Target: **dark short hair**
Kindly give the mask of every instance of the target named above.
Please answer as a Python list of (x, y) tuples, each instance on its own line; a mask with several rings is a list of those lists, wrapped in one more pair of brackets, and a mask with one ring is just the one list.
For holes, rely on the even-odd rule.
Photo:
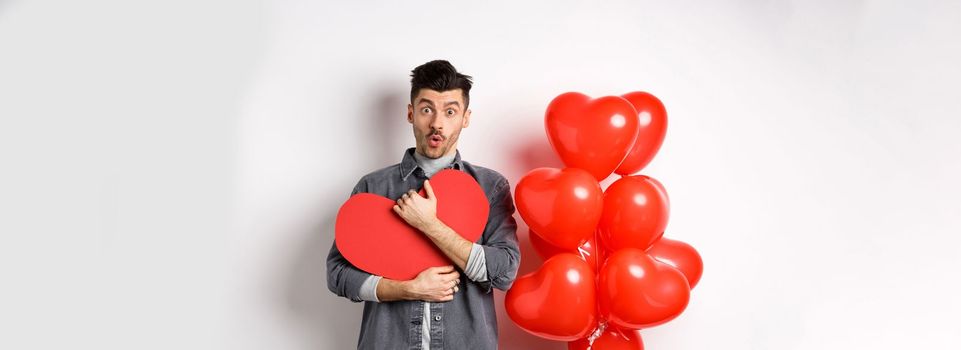
[(469, 94), (472, 84), (472, 77), (458, 72), (455, 67), (445, 60), (434, 60), (421, 65), (413, 69), (411, 73), (411, 90), (410, 95), (411, 103), (413, 103), (420, 89), (425, 88), (441, 92), (457, 89), (461, 89), (465, 104), (464, 109), (469, 105)]

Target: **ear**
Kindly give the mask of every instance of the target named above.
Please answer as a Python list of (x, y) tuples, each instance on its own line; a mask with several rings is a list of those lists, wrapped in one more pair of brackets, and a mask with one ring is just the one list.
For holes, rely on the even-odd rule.
[(465, 113), (464, 116), (463, 128), (467, 128), (468, 127), (470, 123), (471, 111), (469, 108)]
[(407, 118), (408, 122), (412, 124), (413, 122), (413, 106), (410, 104), (408, 104), (407, 109)]

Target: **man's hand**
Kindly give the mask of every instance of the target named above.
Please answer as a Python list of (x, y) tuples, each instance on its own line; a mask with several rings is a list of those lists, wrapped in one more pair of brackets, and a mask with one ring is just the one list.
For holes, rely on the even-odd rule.
[(459, 290), (460, 274), (455, 270), (453, 266), (442, 266), (429, 268), (423, 271), (414, 279), (408, 282), (408, 286), (409, 297), (414, 300), (420, 300), (432, 302), (444, 302), (453, 300), (453, 294)]
[(436, 214), (437, 201), (431, 186), (428, 180), (424, 180), (424, 187), (427, 197), (423, 197), (413, 190), (408, 191), (397, 200), (397, 204), (393, 206), (394, 213), (396, 213), (411, 226), (425, 233), (434, 226), (438, 221)]
[(393, 210), (410, 225), (422, 232), (458, 267), (462, 270), (466, 268), (466, 264), (470, 254), (473, 243), (466, 240), (456, 232), (437, 218), (437, 201), (429, 180), (424, 180), (424, 188), (427, 198), (423, 197), (413, 190), (408, 191), (397, 200), (397, 204), (393, 206)]

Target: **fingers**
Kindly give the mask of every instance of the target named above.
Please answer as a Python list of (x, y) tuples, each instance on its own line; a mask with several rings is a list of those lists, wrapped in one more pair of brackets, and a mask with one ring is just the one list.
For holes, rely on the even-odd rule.
[(451, 298), (447, 300), (451, 300), (453, 299), (453, 295), (459, 291), (459, 287), (455, 285), (451, 288), (444, 291), (444, 296), (446, 297), (450, 297)]
[(423, 300), (433, 302), (443, 302), (450, 301), (454, 299), (454, 289), (448, 289), (433, 295)]
[(434, 197), (434, 193), (430, 184), (429, 180), (425, 180), (424, 183), (424, 188), (428, 199), (430, 199)]
[[(444, 273), (449, 273), (449, 271), (453, 271), (454, 267), (450, 265), (445, 266), (431, 267), (425, 269), (419, 273), (417, 278), (421, 279), (427, 283), (434, 283), (439, 279), (434, 275), (440, 276), (444, 276)], [(443, 277), (439, 280), (443, 281)]]
[(442, 294), (439, 299), (441, 301), (448, 301), (453, 300), (454, 296), (455, 293), (459, 291), (459, 288), (455, 287), (454, 288), (446, 289)]
[(416, 191), (412, 190), (409, 190), (409, 191), (403, 194), (401, 198), (402, 199), (408, 201), (412, 201), (415, 196), (419, 196), (419, 195)]
[(440, 302), (444, 302), (453, 300), (455, 294), (460, 290), (459, 286), (455, 283), (450, 287), (438, 292), (432, 297), (433, 301)]
[(453, 265), (445, 265), (447, 266), (434, 267), (430, 268), (430, 269), (439, 274), (445, 275), (454, 272), (456, 272)]
[(460, 273), (456, 271), (455, 271), (448, 273), (444, 274), (440, 274), (439, 276), (443, 282), (452, 282), (459, 281)]
[(399, 209), (403, 206), (408, 206), (413, 204), (413, 196), (419, 196), (414, 190), (410, 190), (399, 197), (396, 201), (396, 206), (395, 210)]

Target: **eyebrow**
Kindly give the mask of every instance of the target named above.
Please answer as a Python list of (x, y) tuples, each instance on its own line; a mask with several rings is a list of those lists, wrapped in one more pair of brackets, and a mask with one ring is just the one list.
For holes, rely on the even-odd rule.
[[(418, 103), (419, 104), (427, 103), (428, 105), (433, 106), (435, 106), (434, 105), (433, 101), (425, 98), (421, 98)], [(460, 105), (458, 101), (449, 101), (444, 104), (444, 106), (455, 105), (459, 107)]]

